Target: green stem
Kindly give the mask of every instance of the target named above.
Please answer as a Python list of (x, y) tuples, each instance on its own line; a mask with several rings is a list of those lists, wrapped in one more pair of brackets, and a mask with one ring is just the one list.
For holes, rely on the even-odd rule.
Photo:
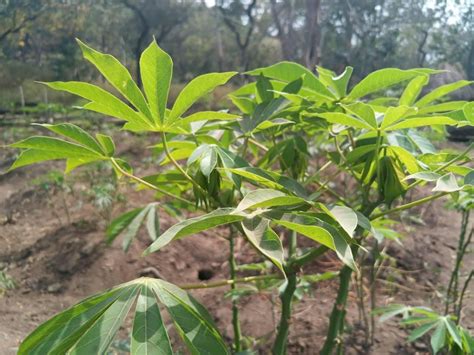
[(248, 276), (250, 277), (237, 278), (234, 280), (228, 279), (230, 280), (223, 280), (207, 283), (196, 283), (179, 285), (180, 288), (185, 290), (194, 289), (206, 289), (211, 288), (222, 287), (242, 283), (248, 283), (257, 281), (277, 279), (282, 279), (281, 274), (268, 274), (270, 275)]
[(192, 185), (204, 195), (208, 195), (206, 191), (190, 176), (187, 173), (174, 158), (171, 154), (168, 147), (166, 138), (166, 134), (162, 131), (162, 137), (163, 147), (165, 154), (167, 157), (176, 168)]
[(330, 355), (335, 347), (342, 343), (340, 336), (342, 334), (341, 330), (343, 330), (344, 320), (346, 311), (346, 307), (352, 271), (348, 266), (344, 266), (339, 275), (339, 286), (336, 301), (331, 312), (328, 331), (326, 339), (320, 354), (323, 355)]
[[(286, 286), (283, 292), (280, 296), (281, 302), (281, 316), (276, 337), (273, 346), (272, 353), (275, 355), (285, 355), (287, 352), (287, 348), (289, 329), (291, 322), (291, 313), (292, 301), (297, 283), (297, 274), (295, 268), (286, 267), (285, 270), (287, 277), (287, 281)], [(288, 261), (292, 259), (296, 252), (297, 242), (297, 233), (293, 231), (290, 236)]]
[(456, 324), (458, 324), (459, 326), (460, 321), (462, 308), (464, 297), (465, 294), (469, 284), (472, 279), (474, 275), (474, 270), (471, 270), (471, 271), (465, 282), (460, 295), (457, 312), (456, 316), (457, 316), (456, 320)]
[[(241, 345), (241, 330), (239, 317), (238, 300), (234, 297), (232, 297), (232, 321), (234, 333), (234, 348), (235, 352), (239, 352), (242, 350)], [(230, 276), (234, 281), (231, 285), (231, 290), (236, 290), (236, 285), (235, 281), (236, 279), (236, 267), (237, 269), (236, 261), (234, 253), (234, 241), (235, 233), (233, 227), (230, 227), (229, 244), (230, 249), (229, 254)]]
[(374, 220), (384, 216), (392, 213), (401, 211), (412, 208), (430, 201), (437, 199), (446, 195), (450, 193), (451, 192), (441, 192), (441, 193), (429, 196), (423, 198), (394, 208), (377, 214), (371, 217), (371, 220)]
[(114, 158), (110, 158), (110, 160), (112, 164), (115, 168), (117, 170), (123, 175), (149, 188), (159, 192), (165, 195), (173, 198), (189, 205), (193, 206), (195, 205), (193, 202), (171, 193), (152, 184), (130, 173), (125, 170), (118, 164)]

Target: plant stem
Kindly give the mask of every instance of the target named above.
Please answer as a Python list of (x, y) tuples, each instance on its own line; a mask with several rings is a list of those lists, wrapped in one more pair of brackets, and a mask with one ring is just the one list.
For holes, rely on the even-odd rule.
[(332, 352), (335, 346), (342, 342), (339, 338), (342, 333), (340, 329), (343, 329), (344, 320), (346, 311), (345, 311), (348, 295), (352, 271), (348, 266), (344, 266), (339, 275), (339, 286), (336, 301), (331, 312), (328, 333), (324, 344), (320, 354), (323, 355), (330, 355)]
[(467, 228), (469, 221), (470, 210), (462, 210), (462, 217), (461, 228), (458, 243), (454, 268), (453, 268), (446, 293), (445, 312), (446, 316), (449, 312), (449, 308), (452, 303), (456, 312), (456, 307), (458, 295), (458, 287), (459, 273), (465, 250), (464, 245)]
[[(272, 352), (275, 355), (285, 355), (287, 352), (287, 348), (289, 329), (291, 321), (291, 313), (292, 301), (297, 283), (297, 274), (295, 269), (291, 267), (286, 267), (285, 270), (287, 277), (287, 281), (286, 286), (283, 292), (280, 296), (281, 302), (281, 316), (278, 328), (278, 330), (273, 347)], [(289, 245), (288, 260), (292, 259), (296, 252), (297, 242), (297, 233), (292, 230), (289, 240)]]
[[(234, 297), (232, 297), (232, 321), (234, 333), (234, 348), (235, 352), (241, 352), (241, 330), (239, 317), (238, 300)], [(236, 267), (237, 269), (236, 261), (234, 253), (234, 241), (235, 233), (233, 228), (231, 225), (230, 229), (229, 242), (229, 258), (230, 274), (231, 280), (235, 281), (231, 284), (231, 290), (235, 290), (236, 286), (235, 279), (236, 281)]]
[(258, 281), (276, 279), (282, 279), (282, 276), (279, 274), (268, 274), (270, 275), (248, 276), (250, 277), (237, 278), (234, 280), (228, 279), (230, 280), (222, 280), (213, 282), (205, 283), (195, 283), (179, 285), (180, 288), (184, 290), (195, 289), (204, 289), (220, 287), (228, 286), (233, 284), (244, 283), (248, 283)]
[(190, 176), (187, 173), (174, 158), (171, 154), (168, 147), (166, 138), (166, 134), (162, 131), (162, 137), (163, 147), (165, 154), (167, 157), (176, 168), (192, 185), (204, 195), (208, 195), (206, 191)]
[(474, 270), (471, 270), (471, 271), (465, 282), (460, 295), (457, 312), (456, 316), (457, 316), (456, 320), (456, 324), (459, 324), (460, 322), (462, 308), (464, 297), (465, 294), (469, 284), (474, 275)]
[(130, 173), (125, 170), (118, 164), (114, 158), (110, 158), (110, 160), (113, 166), (123, 175), (149, 188), (159, 192), (165, 195), (173, 198), (178, 200), (182, 202), (193, 206), (195, 205), (193, 202), (176, 195), (175, 195), (148, 182)]
[(384, 216), (392, 213), (401, 211), (412, 208), (430, 201), (437, 199), (446, 195), (450, 193), (451, 192), (441, 192), (441, 193), (425, 197), (421, 199), (402, 205), (399, 206), (389, 210), (376, 214), (369, 219), (374, 220)]

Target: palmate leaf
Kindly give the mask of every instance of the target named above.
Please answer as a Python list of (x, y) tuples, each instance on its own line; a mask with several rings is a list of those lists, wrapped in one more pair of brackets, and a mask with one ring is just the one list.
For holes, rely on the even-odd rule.
[(177, 287), (163, 280), (148, 278), (140, 278), (113, 288), (103, 293), (86, 299), (42, 324), (25, 339), (20, 346), (18, 354), (89, 354), (102, 354), (106, 352), (135, 302), (136, 308), (131, 337), (131, 354), (172, 354), (172, 349), (167, 332), (160, 313), (159, 302), (164, 306), (177, 328), (180, 335), (193, 354), (228, 354), (228, 350), (212, 319), (205, 309), (191, 296)]
[(415, 102), (424, 86), (429, 82), (429, 75), (421, 75), (412, 79), (406, 87), (401, 96), (399, 102), (400, 105), (404, 105), (411, 106)]

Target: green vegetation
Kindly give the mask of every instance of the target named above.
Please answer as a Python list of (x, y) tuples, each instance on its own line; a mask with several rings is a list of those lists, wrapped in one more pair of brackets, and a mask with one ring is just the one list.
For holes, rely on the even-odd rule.
[[(130, 310), (134, 308), (131, 354), (172, 354), (172, 344), (161, 314), (166, 311), (189, 351), (194, 354), (223, 354), (249, 351), (239, 319), (239, 284), (248, 283), (279, 293), (281, 314), (272, 349), (274, 354), (286, 354), (291, 330), (292, 305), (306, 284), (336, 276), (304, 274), (305, 266), (326, 253), (335, 253), (344, 266), (338, 271), (339, 287), (330, 316), (327, 337), (320, 354), (342, 353), (344, 344), (345, 311), (352, 274), (362, 278), (361, 258), (368, 256), (373, 290), (385, 238), (394, 237), (391, 217), (439, 198), (473, 193), (473, 170), (466, 165), (472, 145), (459, 154), (437, 152), (420, 128), (438, 126), (472, 126), (474, 122), (474, 103), (448, 100), (448, 94), (472, 83), (464, 81), (441, 86), (423, 95), (422, 90), (438, 71), (424, 68), (406, 70), (387, 68), (370, 73), (355, 85), (351, 85), (352, 68), (348, 67), (338, 77), (333, 71), (319, 67), (316, 74), (294, 62), (283, 62), (246, 72), (253, 80), (232, 92), (229, 97), (236, 108), (229, 111), (193, 111), (194, 103), (236, 76), (236, 72), (202, 74), (188, 82), (170, 106), (168, 98), (173, 70), (172, 58), (153, 41), (139, 57), (142, 90), (124, 66), (116, 59), (79, 42), (84, 57), (98, 69), (113, 90), (78, 81), (46, 83), (50, 88), (71, 93), (87, 100), (84, 109), (114, 117), (124, 122), (122, 129), (157, 139), (152, 149), (164, 155), (163, 166), (154, 175), (136, 176), (131, 163), (118, 156), (111, 136), (99, 133), (93, 135), (71, 123), (41, 125), (53, 135), (33, 136), (10, 145), (22, 150), (10, 170), (48, 160), (66, 160), (66, 172), (97, 161), (110, 165), (120, 179), (128, 180), (139, 188), (155, 190), (156, 196), (150, 204), (125, 213), (111, 222), (107, 232), (109, 242), (121, 236), (124, 249), (128, 249), (141, 225), (145, 224), (152, 242), (142, 255), (154, 254), (177, 240), (217, 227), (228, 229), (230, 280), (179, 287), (160, 279), (142, 278), (123, 284), (86, 299), (42, 324), (23, 341), (18, 354), (72, 353), (81, 354), (105, 353)], [(418, 336), (433, 329), (434, 352), (447, 347), (473, 352), (472, 339), (465, 329), (453, 324), (453, 315), (441, 316), (419, 308), (404, 308), (407, 324), (423, 324), (416, 332)], [(227, 286), (231, 286), (234, 338), (231, 345), (224, 341), (207, 311), (185, 289)], [(246, 240), (270, 266), (260, 276), (241, 278), (233, 250), (237, 238)], [(195, 216), (181, 221), (160, 234), (159, 213), (170, 213), (170, 208), (192, 212)], [(407, 199), (407, 192), (426, 184), (434, 185), (429, 195), (412, 200)], [(345, 184), (342, 194), (321, 172), (331, 169)], [(376, 329), (372, 321), (366, 327), (369, 345)], [(299, 243), (304, 237), (312, 243), (310, 248), (300, 248)], [(376, 307), (376, 299), (372, 297), (370, 318)], [(117, 91), (127, 102), (116, 96)]]

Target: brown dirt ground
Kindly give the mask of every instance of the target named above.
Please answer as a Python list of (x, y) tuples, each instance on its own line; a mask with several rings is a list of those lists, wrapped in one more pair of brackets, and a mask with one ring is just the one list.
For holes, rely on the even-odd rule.
[[(177, 241), (162, 251), (144, 258), (140, 257), (141, 251), (150, 243), (143, 232), (125, 255), (118, 240), (110, 247), (104, 244), (104, 224), (89, 201), (80, 196), (67, 196), (67, 203), (70, 207), (71, 223), (67, 222), (64, 209), (60, 207), (56, 214), (52, 214), (51, 204), (61, 206), (59, 194), (49, 197), (37, 187), (29, 185), (28, 181), (53, 169), (61, 169), (61, 163), (50, 163), (22, 169), (0, 177), (0, 267), (15, 279), (18, 285), (16, 289), (7, 291), (0, 299), (0, 355), (14, 354), (21, 340), (38, 325), (59, 311), (92, 294), (143, 275), (145, 268), (154, 267), (163, 278), (177, 284), (199, 282), (198, 270), (211, 270), (213, 274), (210, 281), (227, 278), (227, 241), (220, 237), (224, 230), (214, 230)], [(378, 285), (378, 305), (401, 303), (439, 307), (442, 300), (441, 296), (453, 262), (460, 222), (458, 213), (443, 208), (444, 201), (438, 201), (421, 210), (426, 225), (417, 225), (406, 222), (400, 225), (399, 230), (405, 237), (402, 248), (393, 243), (388, 251), (398, 261), (384, 272)], [(289, 344), (289, 354), (317, 354), (324, 339), (328, 317), (337, 284), (336, 279), (315, 284), (310, 294), (295, 305)], [(378, 326), (374, 347), (370, 350), (363, 348), (363, 333), (360, 329), (354, 291), (350, 296), (348, 311), (349, 329), (345, 354), (428, 354), (428, 347), (420, 341), (408, 346), (405, 341), (407, 332), (394, 322)], [(247, 296), (240, 301), (243, 334), (264, 339), (257, 347), (260, 354), (266, 354), (278, 317), (278, 298), (269, 294)], [(191, 292), (209, 309), (226, 339), (230, 339), (232, 334), (230, 305), (229, 298), (222, 298), (227, 288), (216, 288)], [(117, 206), (120, 211), (149, 202), (153, 195), (147, 192), (141, 193), (128, 190), (126, 206)], [(308, 267), (308, 273), (322, 272), (339, 267), (334, 257), (328, 256)], [(469, 327), (474, 330), (474, 305), (471, 298), (466, 304), (464, 319)], [(253, 252), (246, 244), (239, 243), (239, 261), (256, 260)], [(163, 230), (172, 224), (173, 220), (163, 215), (161, 222)], [(467, 268), (474, 268), (474, 261), (470, 253), (466, 263)], [(9, 164), (5, 156), (0, 163), (0, 172)], [(133, 155), (135, 146), (130, 144), (127, 151)], [(77, 189), (81, 190), (81, 182), (77, 182)]]

